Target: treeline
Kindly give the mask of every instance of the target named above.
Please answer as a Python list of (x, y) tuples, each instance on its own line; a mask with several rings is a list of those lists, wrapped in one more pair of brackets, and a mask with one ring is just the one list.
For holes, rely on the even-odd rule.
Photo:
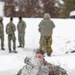
[(16, 8), (17, 6), (17, 10), (13, 10), (19, 12), (24, 12), (24, 15), (27, 17), (43, 17), (44, 13), (50, 13), (51, 17), (54, 18), (65, 18), (69, 17), (70, 12), (74, 10), (75, 10), (75, 0), (1, 0), (6, 2), (5, 3), (8, 5), (13, 5), (11, 4), (15, 5)]

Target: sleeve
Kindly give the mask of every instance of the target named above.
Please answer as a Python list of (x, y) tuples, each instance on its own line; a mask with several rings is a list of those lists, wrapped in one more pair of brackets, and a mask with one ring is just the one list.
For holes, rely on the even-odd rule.
[(61, 75), (68, 75), (66, 71), (66, 70), (59, 66), (54, 66), (54, 69)]
[(17, 75), (21, 75), (22, 71), (22, 69), (20, 69), (18, 73), (17, 74)]
[(52, 22), (52, 27), (55, 28), (55, 25), (53, 21)]
[(39, 25), (39, 27), (38, 31), (41, 32), (42, 22), (42, 20)]
[(26, 64), (29, 64), (31, 59), (30, 57), (26, 57), (24, 60), (25, 65)]
[(14, 33), (16, 30), (15, 24), (14, 23), (13, 27)]
[(23, 66), (22, 69), (19, 70), (17, 74), (17, 75), (21, 75), (22, 73), (22, 72), (26, 66)]
[(23, 30), (25, 30), (26, 26), (26, 24), (23, 20)]
[(8, 25), (7, 23), (6, 30), (7, 35), (8, 33)]
[(49, 75), (59, 75), (59, 73), (55, 68), (54, 69), (55, 65), (48, 63), (47, 65), (49, 69)]

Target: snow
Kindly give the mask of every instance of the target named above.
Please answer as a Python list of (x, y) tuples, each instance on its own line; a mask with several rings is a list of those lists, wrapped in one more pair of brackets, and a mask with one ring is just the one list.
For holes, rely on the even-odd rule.
[(70, 16), (74, 16), (75, 14), (75, 10), (74, 10), (70, 12)]
[(63, 0), (59, 0), (60, 3), (63, 4), (64, 4), (64, 1)]
[(4, 16), (4, 2), (0, 1), (0, 16)]
[[(53, 31), (53, 37), (52, 35), (53, 41), (52, 47), (53, 51), (53, 52), (51, 57), (48, 57), (45, 53), (45, 59), (49, 62), (56, 65), (60, 65), (62, 67), (66, 69), (69, 75), (75, 75), (75, 53), (71, 53), (65, 54), (65, 52), (75, 50), (75, 34), (74, 36), (75, 32), (75, 20), (73, 19), (59, 19), (53, 18), (55, 19), (51, 19), (55, 24), (56, 27), (55, 28)], [(7, 34), (5, 33), (4, 32), (5, 36), (5, 51), (0, 50), (0, 75), (16, 75), (19, 70), (25, 65), (24, 62), (25, 57), (28, 56), (28, 57), (33, 56), (33, 50), (39, 48), (40, 33), (38, 31), (38, 25), (42, 19), (43, 18), (23, 18), (24, 22), (25, 21), (27, 25), (26, 29), (25, 42), (25, 48), (20, 48), (16, 47), (16, 49), (18, 52), (17, 54), (13, 53), (8, 53), (9, 49), (8, 51), (8, 44), (7, 46), (8, 41), (7, 38)], [(4, 27), (6, 27), (6, 25), (9, 21), (9, 18), (4, 17), (3, 24), (4, 22)], [(18, 19), (19, 18), (14, 18), (13, 21), (17, 27)], [(18, 41), (17, 36), (18, 38), (17, 32), (16, 30), (16, 46), (18, 46)], [(5, 28), (4, 29), (5, 31)]]

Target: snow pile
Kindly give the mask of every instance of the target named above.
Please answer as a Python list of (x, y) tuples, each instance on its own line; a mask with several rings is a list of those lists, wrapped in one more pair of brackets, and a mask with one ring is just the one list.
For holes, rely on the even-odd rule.
[[(75, 32), (75, 20), (73, 19), (52, 19), (52, 20), (55, 24), (56, 27), (55, 28), (53, 31), (53, 37), (52, 35), (53, 41), (52, 48), (53, 50), (52, 57), (45, 56), (45, 58), (47, 61), (52, 63), (53, 64), (59, 65), (67, 70), (68, 74), (71, 75), (75, 75), (75, 53), (71, 54), (67, 53), (69, 54), (65, 54), (65, 52), (74, 50), (75, 48), (75, 34), (74, 36)], [(24, 50), (23, 48), (18, 48), (18, 47), (15, 49), (19, 52), (16, 54), (12, 53), (8, 53), (9, 49), (8, 51), (8, 47), (7, 43), (8, 43), (6, 32), (4, 34), (6, 35), (4, 35), (5, 37), (5, 51), (0, 50), (0, 75), (16, 75), (19, 70), (25, 65), (24, 62), (25, 57), (28, 56), (32, 56), (33, 54), (32, 52), (34, 48), (35, 49), (39, 48), (40, 34), (38, 31), (38, 24), (40, 23), (41, 19), (39, 18), (23, 18), (23, 19), (26, 23), (27, 25), (25, 39), (25, 46)], [(7, 26), (5, 25), (9, 22), (9, 18), (4, 18), (3, 22), (4, 24), (4, 26), (5, 28)], [(19, 18), (14, 18), (13, 21), (15, 24), (17, 28), (18, 19)], [(18, 45), (18, 40), (17, 29), (16, 31), (16, 45), (17, 47)], [(7, 31), (6, 30), (4, 27), (4, 30)]]
[[(22, 73), (21, 75), (37, 75), (40, 71), (40, 70), (39, 70), (41, 66), (40, 65), (40, 64), (39, 60), (33, 57), (31, 58), (26, 57), (25, 62), (27, 64), (24, 68), (23, 66)], [(42, 70), (45, 70), (44, 69), (44, 67), (42, 67)], [(41, 72), (40, 75), (43, 75), (41, 74), (45, 71), (42, 72), (42, 71)], [(47, 73), (48, 73), (48, 69), (47, 72), (45, 69), (46, 73)], [(46, 75), (45, 72), (44, 75)], [(47, 74), (47, 75), (48, 75), (49, 74)]]
[(75, 10), (70, 12), (70, 16), (75, 16)]

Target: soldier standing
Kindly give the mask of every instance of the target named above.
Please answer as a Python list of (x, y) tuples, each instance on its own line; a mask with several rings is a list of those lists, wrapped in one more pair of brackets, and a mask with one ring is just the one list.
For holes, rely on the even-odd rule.
[(24, 40), (25, 34), (26, 23), (21, 19), (23, 18), (19, 17), (19, 22), (17, 26), (18, 32), (18, 36), (19, 46), (17, 47), (22, 47), (23, 48), (25, 44), (25, 38)]
[(40, 49), (43, 50), (44, 53), (48, 52), (47, 53), (47, 55), (50, 56), (52, 52), (51, 43), (52, 45), (52, 38), (53, 28), (55, 27), (54, 23), (50, 20), (50, 16), (49, 13), (45, 13), (44, 18), (40, 23), (39, 25), (39, 29), (38, 29), (41, 34), (40, 45)]
[(0, 17), (0, 33), (1, 45), (1, 49), (4, 50), (5, 50), (3, 46), (4, 46), (4, 27), (3, 22), (2, 24), (3, 19), (4, 18)]
[(8, 41), (9, 53), (13, 52), (11, 50), (11, 39), (13, 42), (13, 49), (15, 53), (17, 53), (16, 48), (16, 39), (15, 34), (16, 28), (14, 24), (13, 23), (13, 18), (11, 16), (10, 21), (7, 25), (6, 28), (6, 32), (8, 35)]

